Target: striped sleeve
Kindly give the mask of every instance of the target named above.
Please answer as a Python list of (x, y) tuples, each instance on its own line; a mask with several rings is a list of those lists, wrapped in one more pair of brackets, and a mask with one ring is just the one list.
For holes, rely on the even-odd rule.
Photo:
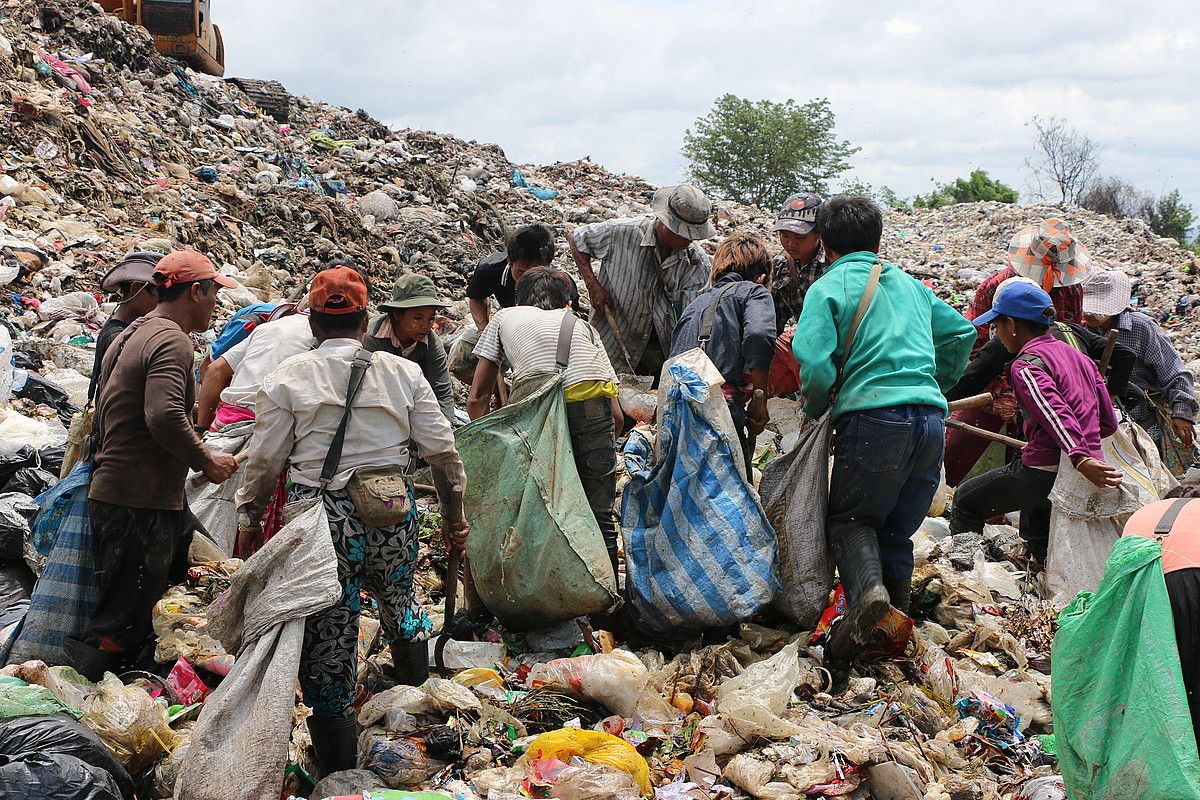
[(1013, 362), (1011, 372), (1013, 389), (1019, 406), (1052, 437), (1062, 451), (1070, 455), (1089, 455), (1082, 426), (1072, 410), (1062, 397), (1055, 382), (1047, 372), (1028, 362), (1018, 360)]

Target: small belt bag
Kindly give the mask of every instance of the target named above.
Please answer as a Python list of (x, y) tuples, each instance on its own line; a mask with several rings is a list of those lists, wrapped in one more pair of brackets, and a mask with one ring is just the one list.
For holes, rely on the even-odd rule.
[[(399, 465), (364, 467), (353, 473), (345, 488), (353, 503), (361, 522), (370, 527), (387, 527), (407, 522), (414, 510), (409, 479), (405, 466)], [(321, 489), (326, 490), (337, 471), (353, 402), (372, 359), (372, 352), (360, 348), (352, 363), (344, 412), (323, 466), (321, 478)]]

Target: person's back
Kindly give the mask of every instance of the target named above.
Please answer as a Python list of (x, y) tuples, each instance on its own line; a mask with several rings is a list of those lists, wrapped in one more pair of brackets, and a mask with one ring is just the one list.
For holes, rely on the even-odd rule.
[[(947, 407), (942, 391), (952, 387), (965, 365), (974, 333), (967, 321), (939, 300), (929, 288), (894, 265), (884, 263), (872, 301), (860, 324), (844, 369), (834, 417), (850, 412), (903, 404), (934, 406), (944, 412)], [(792, 345), (801, 367), (801, 383), (806, 397), (805, 412), (814, 417), (826, 411), (826, 394), (838, 376), (834, 360), (841, 361), (841, 349), (878, 256), (861, 251), (840, 258), (809, 290)]]
[(308, 317), (302, 314), (295, 314), (270, 321), (256, 327), (247, 338), (225, 352), (222, 356), (234, 371), (230, 385), (221, 392), (220, 399), (224, 403), (253, 409), (256, 395), (265, 378), (286, 360), (292, 356), (315, 348), (316, 342), (311, 333)]

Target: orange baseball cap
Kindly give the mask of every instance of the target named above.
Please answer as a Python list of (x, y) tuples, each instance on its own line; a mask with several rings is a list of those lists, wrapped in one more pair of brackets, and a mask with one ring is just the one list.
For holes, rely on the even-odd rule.
[(173, 252), (163, 257), (155, 266), (153, 276), (158, 287), (168, 288), (175, 284), (205, 280), (212, 280), (222, 287), (233, 288), (240, 286), (237, 282), (226, 276), (219, 274), (210, 259), (202, 253), (191, 250), (183, 250)]
[(345, 266), (340, 266), (318, 272), (312, 282), (309, 293), (309, 306), (314, 312), (330, 314), (347, 314), (361, 312), (367, 309), (368, 291), (366, 285), (361, 277), (355, 270)]

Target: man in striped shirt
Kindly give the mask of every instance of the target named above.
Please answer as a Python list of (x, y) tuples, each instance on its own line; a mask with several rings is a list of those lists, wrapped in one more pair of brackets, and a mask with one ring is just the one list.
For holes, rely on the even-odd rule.
[[(654, 217), (614, 220), (580, 226), (568, 236), (571, 252), (589, 293), (591, 305), (598, 313), (590, 319), (618, 372), (658, 376), (671, 342), (672, 332), (685, 307), (706, 287), (711, 267), (710, 257), (695, 242), (713, 237), (717, 231), (711, 222), (711, 201), (698, 189), (689, 185), (663, 187), (655, 193), (652, 203)], [(592, 259), (599, 259), (604, 263), (598, 274), (592, 270)]]
[(952, 532), (982, 531), (985, 520), (1002, 513), (1020, 510), (1020, 533), (1032, 556), (1040, 562), (1045, 560), (1049, 537), (1050, 509), (1049, 494), (1055, 482), (1062, 454), (1068, 454), (1072, 466), (1098, 487), (1120, 485), (1121, 473), (1105, 463), (1101, 440), (1116, 431), (1117, 419), (1104, 381), (1091, 359), (1047, 332), (1055, 314), (1051, 297), (1041, 287), (1023, 282), (1010, 282), (998, 290), (991, 310), (972, 321), (977, 325), (991, 323), (995, 334), (1009, 351), (1019, 354), (1007, 369), (1018, 406), (1027, 416), (1024, 429), (1027, 442), (1020, 459), (962, 483), (955, 494), (951, 523)]

